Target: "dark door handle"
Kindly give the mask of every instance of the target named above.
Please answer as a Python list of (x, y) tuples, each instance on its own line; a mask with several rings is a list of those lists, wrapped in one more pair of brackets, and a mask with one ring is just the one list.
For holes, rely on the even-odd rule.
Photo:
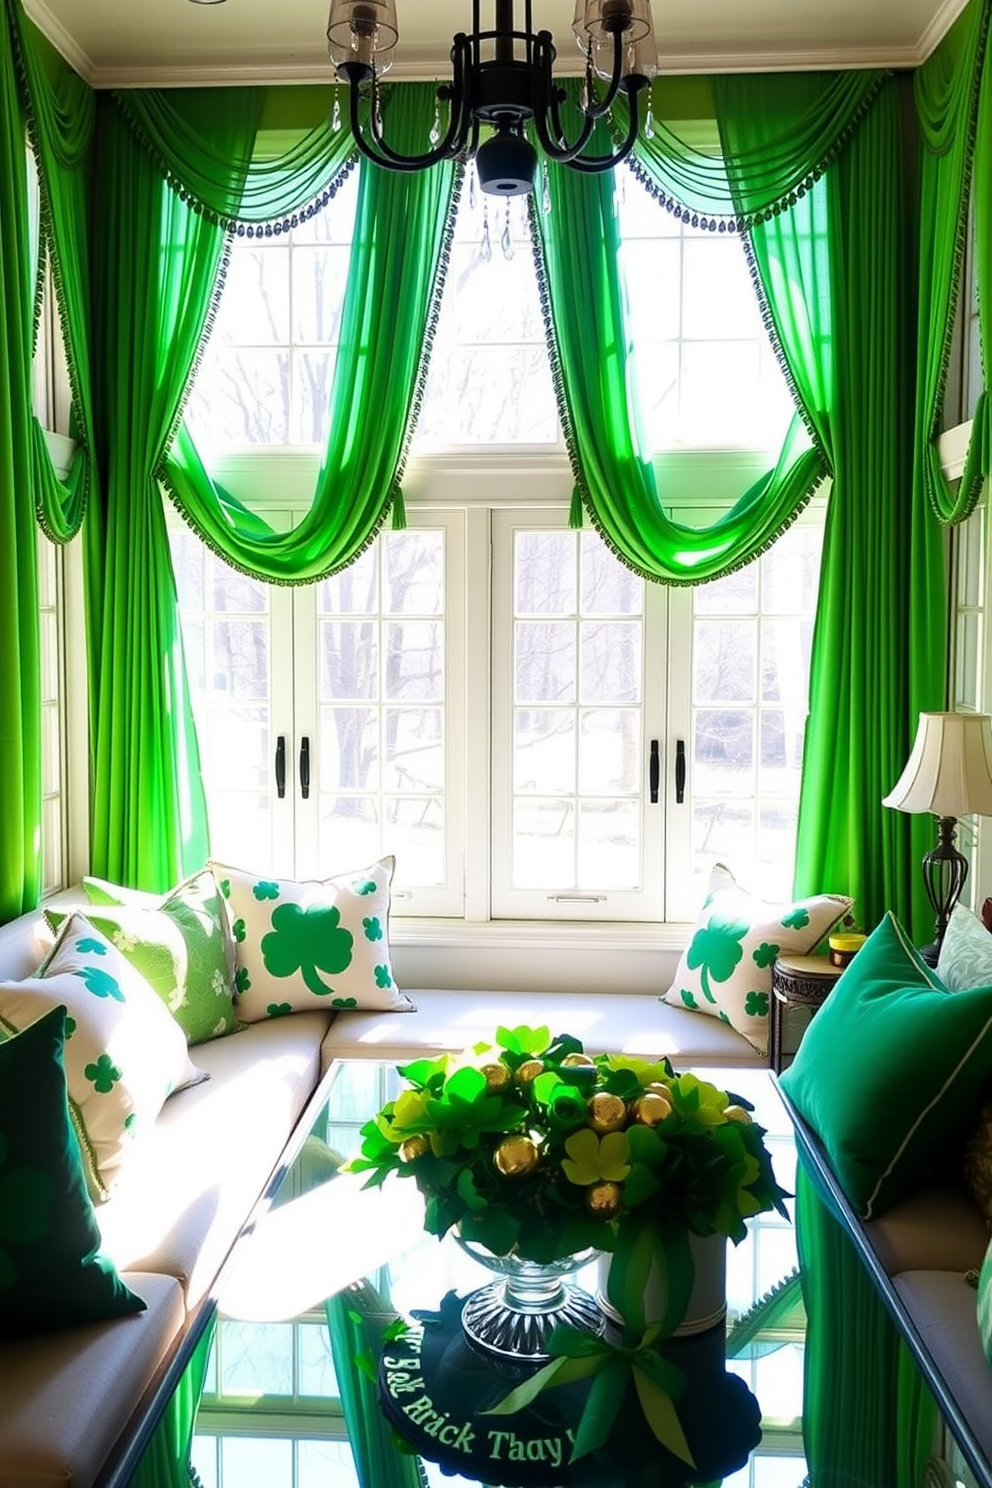
[(275, 757), (275, 773), (277, 796), (280, 800), (285, 797), (286, 771), (285, 737), (281, 735), (277, 738)]
[(676, 804), (684, 804), (686, 773), (685, 740), (678, 739), (676, 743), (675, 778), (676, 794)]
[(659, 743), (658, 739), (651, 739), (650, 744), (649, 777), (650, 803), (654, 804), (658, 803), (659, 797), (660, 773)]
[(308, 736), (303, 736), (301, 741), (299, 765), (301, 795), (304, 800), (309, 799), (310, 789), (310, 745)]

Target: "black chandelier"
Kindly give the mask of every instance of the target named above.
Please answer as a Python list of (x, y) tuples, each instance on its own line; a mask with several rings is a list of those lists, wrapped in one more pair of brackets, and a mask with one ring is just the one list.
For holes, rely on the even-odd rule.
[[(639, 97), (657, 70), (657, 54), (649, 0), (577, 0), (572, 29), (586, 57), (586, 75), (577, 130), (570, 139), (561, 114), (566, 95), (552, 74), (557, 52), (550, 31), (533, 31), (531, 0), (524, 0), (523, 30), (514, 29), (514, 0), (494, 0), (494, 28), (481, 30), (479, 0), (472, 0), (472, 33), (457, 32), (451, 47), (452, 78), (438, 89), (438, 98), (448, 105), (448, 127), (424, 155), (404, 156), (391, 149), (384, 139), (378, 100), (378, 81), (391, 65), (398, 35), (395, 0), (332, 0), (327, 31), (329, 52), (339, 78), (348, 84), (351, 128), (359, 151), (377, 164), (393, 171), (417, 171), (447, 159), (474, 160), (482, 190), (500, 196), (526, 195), (534, 189), (539, 156), (525, 134), (531, 122), (545, 156), (583, 172), (598, 172), (612, 168), (630, 154), (640, 128)], [(624, 138), (611, 154), (585, 154), (596, 121), (606, 115), (621, 92), (627, 98), (628, 118)], [(595, 77), (606, 79), (605, 91), (597, 97)], [(371, 105), (363, 124), (361, 103), (367, 97)], [(483, 127), (493, 132), (480, 141)]]

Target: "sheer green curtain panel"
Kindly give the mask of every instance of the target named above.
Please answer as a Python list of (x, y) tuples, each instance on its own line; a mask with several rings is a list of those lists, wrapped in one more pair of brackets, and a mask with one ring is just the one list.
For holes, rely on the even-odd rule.
[[(343, 175), (355, 161), (355, 149), (348, 129), (327, 127), (333, 103), (333, 88), (307, 89), (316, 96), (323, 116), (318, 124), (304, 131), (295, 130), (259, 151), (254, 135), (238, 159), (228, 158), (212, 126), (212, 105), (217, 89), (121, 90), (114, 97), (140, 143), (179, 194), (197, 211), (240, 231), (260, 224), (269, 235), (295, 224), (292, 219), (312, 214), (331, 199)], [(269, 89), (239, 89), (245, 107), (255, 107), (260, 122)], [(232, 173), (244, 182), (239, 197), (232, 202), (230, 188)]]
[(33, 498), (34, 482), (31, 393), (33, 266), (30, 244), (25, 124), (17, 92), (12, 47), (0, 45), (0, 376), (0, 777), (3, 781), (4, 803), (0, 818), (0, 923), (36, 906), (41, 890), (40, 846), (42, 811), (41, 746), (41, 696), (37, 561), (37, 531)]
[[(811, 446), (805, 429), (797, 418), (776, 467), (742, 495), (731, 510), (705, 529), (677, 523), (667, 514), (652, 459), (639, 430), (631, 386), (636, 374), (623, 286), (618, 266), (622, 257), (613, 174), (583, 175), (562, 167), (549, 167), (550, 214), (531, 209), (539, 240), (538, 264), (560, 409), (579, 499), (598, 531), (620, 559), (646, 577), (672, 584), (698, 583), (750, 562), (791, 522), (827, 469), (821, 451)], [(573, 522), (580, 520), (577, 501), (573, 501)]]
[[(339, 345), (330, 396), (328, 440), (310, 509), (297, 528), (280, 534), (227, 498), (211, 480), (187, 430), (182, 427), (161, 471), (166, 487), (185, 519), (215, 552), (234, 567), (277, 583), (311, 582), (348, 564), (371, 542), (392, 508), (397, 526), (402, 522), (401, 476), (427, 370), (427, 362), (450, 245), (456, 172), (451, 163), (408, 175), (392, 173), (361, 162), (358, 203)], [(433, 119), (434, 91), (431, 85), (405, 85), (392, 91), (389, 107), (390, 137), (399, 151), (418, 149)]]
[[(992, 410), (984, 385), (977, 399), (963, 475), (955, 490), (941, 467), (938, 439), (944, 425), (944, 402), (967, 239), (969, 199), (972, 173), (980, 188), (974, 194), (974, 238), (979, 290), (989, 287), (988, 178), (983, 169), (989, 162), (989, 129), (992, 125), (992, 63), (987, 61), (991, 0), (973, 0), (914, 78), (914, 94), (921, 145), (921, 221), (919, 307), (919, 363), (917, 401), (917, 442), (925, 493), (942, 523), (956, 523), (966, 518), (976, 506), (986, 477), (992, 472)], [(980, 323), (984, 369), (992, 349), (992, 326), (987, 315)]]
[(49, 258), (64, 338), (72, 399), (71, 432), (77, 441), (68, 475), (63, 482), (55, 472), (41, 425), (33, 418), (31, 447), (34, 476), (34, 496), (39, 523), (53, 542), (66, 542), (79, 532), (89, 496), (92, 473), (93, 430), (90, 376), (87, 205), (89, 161), (95, 120), (95, 94), (59, 56), (23, 12), (20, 0), (4, 0), (10, 51), (16, 62), (28, 126), (37, 165), (41, 200), (41, 237)]
[[(92, 584), (89, 622), (98, 637), (98, 664), (93, 679), (92, 871), (121, 883), (161, 891), (203, 864), (208, 852), (206, 815), (195, 730), (189, 702), (173, 572), (157, 472), (175, 431), (213, 301), (225, 248), (224, 229), (193, 210), (170, 188), (125, 122), (113, 99), (100, 97), (98, 196), (94, 218), (94, 306), (95, 416), (104, 489), (100, 523), (87, 524), (87, 563)], [(248, 153), (257, 123), (256, 104), (240, 90), (219, 90), (212, 94), (213, 131), (220, 151), (227, 138), (234, 161)], [(239, 200), (241, 181), (232, 169), (229, 201)]]

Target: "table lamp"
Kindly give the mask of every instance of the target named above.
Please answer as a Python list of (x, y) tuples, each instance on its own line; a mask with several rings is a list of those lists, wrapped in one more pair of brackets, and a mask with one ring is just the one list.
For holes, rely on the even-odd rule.
[(935, 940), (921, 952), (927, 964), (935, 967), (950, 914), (963, 889), (969, 871), (967, 859), (955, 846), (957, 819), (968, 814), (992, 815), (992, 716), (984, 714), (922, 712), (912, 753), (899, 780), (882, 804), (910, 813), (930, 812), (938, 818), (938, 845), (924, 856), (922, 864), (926, 892), (936, 916)]

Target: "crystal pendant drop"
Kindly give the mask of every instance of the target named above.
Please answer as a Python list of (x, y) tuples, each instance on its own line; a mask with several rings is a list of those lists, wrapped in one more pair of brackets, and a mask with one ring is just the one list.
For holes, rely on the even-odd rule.
[(340, 102), (340, 96), (339, 91), (335, 88), (333, 108), (331, 120), (331, 127), (332, 133), (336, 134), (340, 132), (342, 126)]
[(441, 137), (440, 118), (440, 101), (436, 97), (434, 118), (431, 130), (429, 136), (430, 143), (432, 147), (436, 147), (440, 141)]
[(473, 160), (469, 168), (469, 206), (473, 213), (477, 208), (477, 171)]
[(648, 104), (644, 124), (644, 135), (646, 139), (653, 139), (655, 135), (652, 103), (649, 90)]
[(503, 228), (500, 240), (500, 244), (503, 255), (506, 260), (512, 260), (514, 256), (514, 247), (511, 233), (510, 220), (510, 205), (507, 201)]
[(545, 215), (550, 215), (552, 208), (552, 203), (550, 191), (547, 163), (545, 161), (542, 171), (542, 209)]
[(480, 245), (479, 253), (480, 259), (484, 262), (489, 262), (492, 257), (492, 250), (490, 234), (488, 207), (488, 203), (484, 204), (483, 227), (483, 233)]

